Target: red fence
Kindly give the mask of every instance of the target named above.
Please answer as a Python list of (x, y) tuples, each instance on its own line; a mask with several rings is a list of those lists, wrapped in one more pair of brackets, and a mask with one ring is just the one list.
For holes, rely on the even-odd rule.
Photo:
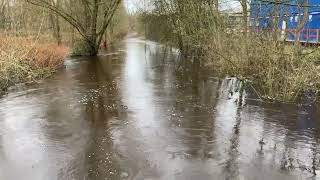
[[(320, 43), (320, 29), (303, 29), (300, 31), (300, 35), (299, 40), (301, 42), (316, 43)], [(288, 29), (283, 31), (279, 29), (278, 28), (276, 33), (277, 33), (280, 35), (282, 40), (291, 41), (295, 41), (296, 39), (296, 29)], [(273, 33), (276, 31), (272, 29), (266, 30), (251, 29), (251, 32), (256, 33)]]
[[(299, 41), (306, 42), (315, 43), (319, 43), (320, 37), (320, 29), (302, 29), (300, 33)], [(296, 40), (296, 29), (290, 29), (286, 30), (286, 39), (291, 41)]]

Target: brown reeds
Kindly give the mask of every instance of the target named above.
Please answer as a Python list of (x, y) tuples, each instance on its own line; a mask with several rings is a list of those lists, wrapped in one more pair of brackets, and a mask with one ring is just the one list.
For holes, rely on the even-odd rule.
[(0, 86), (1, 90), (5, 90), (6, 88), (17, 83), (28, 81), (35, 81), (39, 79), (46, 78), (58, 68), (63, 65), (64, 58), (65, 58), (68, 52), (67, 48), (63, 46), (59, 46), (49, 43), (40, 43), (32, 37), (19, 37), (4, 35), (0, 35)]

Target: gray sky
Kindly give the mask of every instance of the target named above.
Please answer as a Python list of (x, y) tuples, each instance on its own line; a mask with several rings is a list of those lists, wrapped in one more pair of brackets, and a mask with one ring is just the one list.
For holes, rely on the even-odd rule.
[(125, 4), (126, 7), (129, 12), (136, 11), (138, 9), (143, 9), (145, 5), (146, 3), (147, 5), (148, 0), (124, 0)]

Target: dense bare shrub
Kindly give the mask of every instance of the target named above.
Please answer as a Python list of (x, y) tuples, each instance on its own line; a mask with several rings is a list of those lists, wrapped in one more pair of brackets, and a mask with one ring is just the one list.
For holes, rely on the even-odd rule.
[(295, 46), (288, 45), (283, 42), (273, 40), (272, 38), (254, 34), (249, 35), (245, 38), (239, 34), (226, 34), (225, 36), (220, 35), (221, 40), (218, 44), (212, 43), (207, 45), (209, 50), (206, 56), (207, 61), (205, 65), (214, 67), (214, 70), (223, 76), (228, 75), (233, 75), (241, 79), (246, 80), (247, 84), (254, 88), (257, 94), (261, 99), (268, 100), (284, 101), (289, 102), (295, 101), (300, 94), (307, 90), (318, 91), (320, 80), (319, 66), (316, 59), (319, 59), (319, 50), (315, 49), (303, 48), (307, 50), (302, 53), (298, 54)]
[[(179, 63), (180, 65), (205, 66), (210, 67), (221, 76), (234, 76), (243, 81), (252, 88), (261, 99), (291, 102), (296, 100), (300, 94), (307, 90), (318, 91), (320, 82), (319, 61), (314, 59), (319, 59), (319, 51), (315, 50), (306, 54), (303, 49), (310, 49), (301, 47), (297, 43), (289, 45), (280, 40), (278, 31), (276, 30), (270, 32), (252, 33), (246, 23), (242, 23), (238, 28), (228, 26), (228, 15), (218, 11), (215, 7), (215, 4), (210, 1), (198, 0), (188, 0), (184, 1), (174, 0), (153, 0), (155, 8), (151, 11), (149, 10), (140, 14), (141, 27), (144, 27), (146, 37), (161, 42), (179, 49), (182, 55), (184, 63)], [(242, 21), (247, 22), (247, 15), (244, 16)]]
[(56, 70), (56, 69), (62, 65), (68, 51), (66, 47), (49, 44), (39, 43), (32, 38), (6, 36), (0, 35), (0, 88), (4, 90), (9, 86), (19, 82), (35, 80), (46, 77)]

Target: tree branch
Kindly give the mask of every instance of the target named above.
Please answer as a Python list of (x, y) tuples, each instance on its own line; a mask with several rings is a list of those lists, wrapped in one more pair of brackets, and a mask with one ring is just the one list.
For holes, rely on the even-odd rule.
[(69, 14), (54, 6), (43, 0), (24, 0), (27, 2), (36, 6), (37, 6), (49, 9), (50, 10), (57, 14), (61, 17), (76, 29), (80, 34), (82, 36), (87, 39), (87, 37), (85, 33), (85, 31), (81, 24)]

